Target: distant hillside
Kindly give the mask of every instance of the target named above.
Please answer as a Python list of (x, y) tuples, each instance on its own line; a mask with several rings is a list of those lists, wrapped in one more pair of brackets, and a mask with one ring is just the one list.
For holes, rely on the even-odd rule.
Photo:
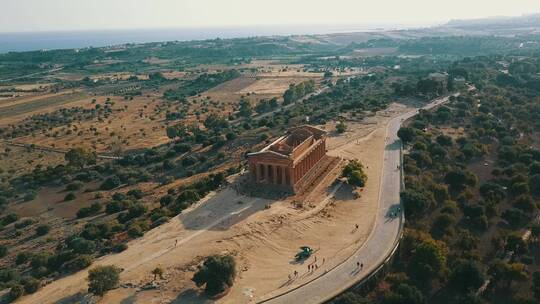
[[(361, 44), (376, 39), (385, 39), (400, 40), (415, 39), (427, 37), (473, 36), (500, 36), (533, 35), (540, 34), (540, 13), (514, 17), (502, 16), (478, 19), (456, 20), (452, 20), (445, 24), (440, 26), (421, 28), (394, 30), (366, 31), (361, 32), (341, 33), (309, 36), (309, 37), (322, 43), (327, 43), (342, 46), (353, 44)], [(307, 37), (305, 36), (297, 36), (296, 39), (299, 37)]]
[(495, 17), (478, 19), (462, 20), (451, 20), (441, 28), (455, 28), (476, 31), (481, 31), (490, 34), (507, 34), (512, 33), (517, 34), (526, 33), (530, 33), (531, 30), (536, 32), (540, 27), (540, 14), (533, 14), (529, 15), (526, 15), (514, 17)]

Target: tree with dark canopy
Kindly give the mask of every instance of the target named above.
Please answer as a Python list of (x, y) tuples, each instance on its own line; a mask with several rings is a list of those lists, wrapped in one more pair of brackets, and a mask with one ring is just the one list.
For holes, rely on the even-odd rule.
[(471, 260), (462, 260), (457, 262), (451, 274), (449, 279), (449, 283), (456, 289), (462, 292), (467, 291), (473, 291), (478, 289), (484, 283), (485, 277), (482, 271), (477, 263)]
[(234, 259), (231, 255), (214, 255), (207, 257), (202, 266), (201, 265), (195, 274), (192, 279), (198, 287), (200, 287), (206, 284), (205, 291), (208, 295), (216, 295), (231, 287), (233, 284), (236, 273), (236, 265)]
[(92, 165), (96, 163), (96, 153), (87, 150), (83, 148), (74, 148), (70, 150), (65, 154), (65, 159), (70, 166), (77, 167), (82, 169), (87, 165)]
[(108, 291), (117, 287), (119, 282), (119, 275), (121, 270), (115, 266), (110, 265), (106, 266), (98, 266), (90, 270), (88, 278), (89, 284), (88, 291), (96, 295), (102, 296)]

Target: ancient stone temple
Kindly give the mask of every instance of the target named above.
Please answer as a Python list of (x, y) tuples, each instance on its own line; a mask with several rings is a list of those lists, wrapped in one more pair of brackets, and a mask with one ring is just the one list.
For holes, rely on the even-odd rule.
[(326, 132), (318, 128), (311, 126), (305, 125), (296, 128), (290, 129), (287, 134), (279, 138), (258, 152), (250, 153), (247, 155), (252, 182), (260, 184), (270, 184), (283, 187), (295, 193), (309, 178), (314, 176), (321, 162), (325, 158), (326, 152)]

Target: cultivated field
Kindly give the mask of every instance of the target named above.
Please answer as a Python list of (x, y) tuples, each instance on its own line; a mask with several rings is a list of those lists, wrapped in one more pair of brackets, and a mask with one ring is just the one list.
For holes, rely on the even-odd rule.
[(78, 91), (67, 91), (62, 93), (52, 94), (47, 94), (35, 96), (17, 98), (5, 100), (0, 103), (0, 126), (4, 126), (8, 124), (30, 115), (35, 114), (52, 111), (52, 110), (68, 106), (68, 104), (74, 103), (82, 100), (88, 97), (86, 93)]

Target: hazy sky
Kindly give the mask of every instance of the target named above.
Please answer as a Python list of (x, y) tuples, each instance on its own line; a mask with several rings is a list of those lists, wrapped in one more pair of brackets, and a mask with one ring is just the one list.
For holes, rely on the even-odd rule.
[(540, 0), (333, 0), (327, 1), (311, 0), (86, 0), (0, 0), (0, 32), (97, 29), (155, 28), (164, 27), (203, 27), (289, 24), (323, 24), (424, 25), (443, 22), (457, 18), (462, 19), (501, 15), (516, 15), (536, 13), (540, 12)]

